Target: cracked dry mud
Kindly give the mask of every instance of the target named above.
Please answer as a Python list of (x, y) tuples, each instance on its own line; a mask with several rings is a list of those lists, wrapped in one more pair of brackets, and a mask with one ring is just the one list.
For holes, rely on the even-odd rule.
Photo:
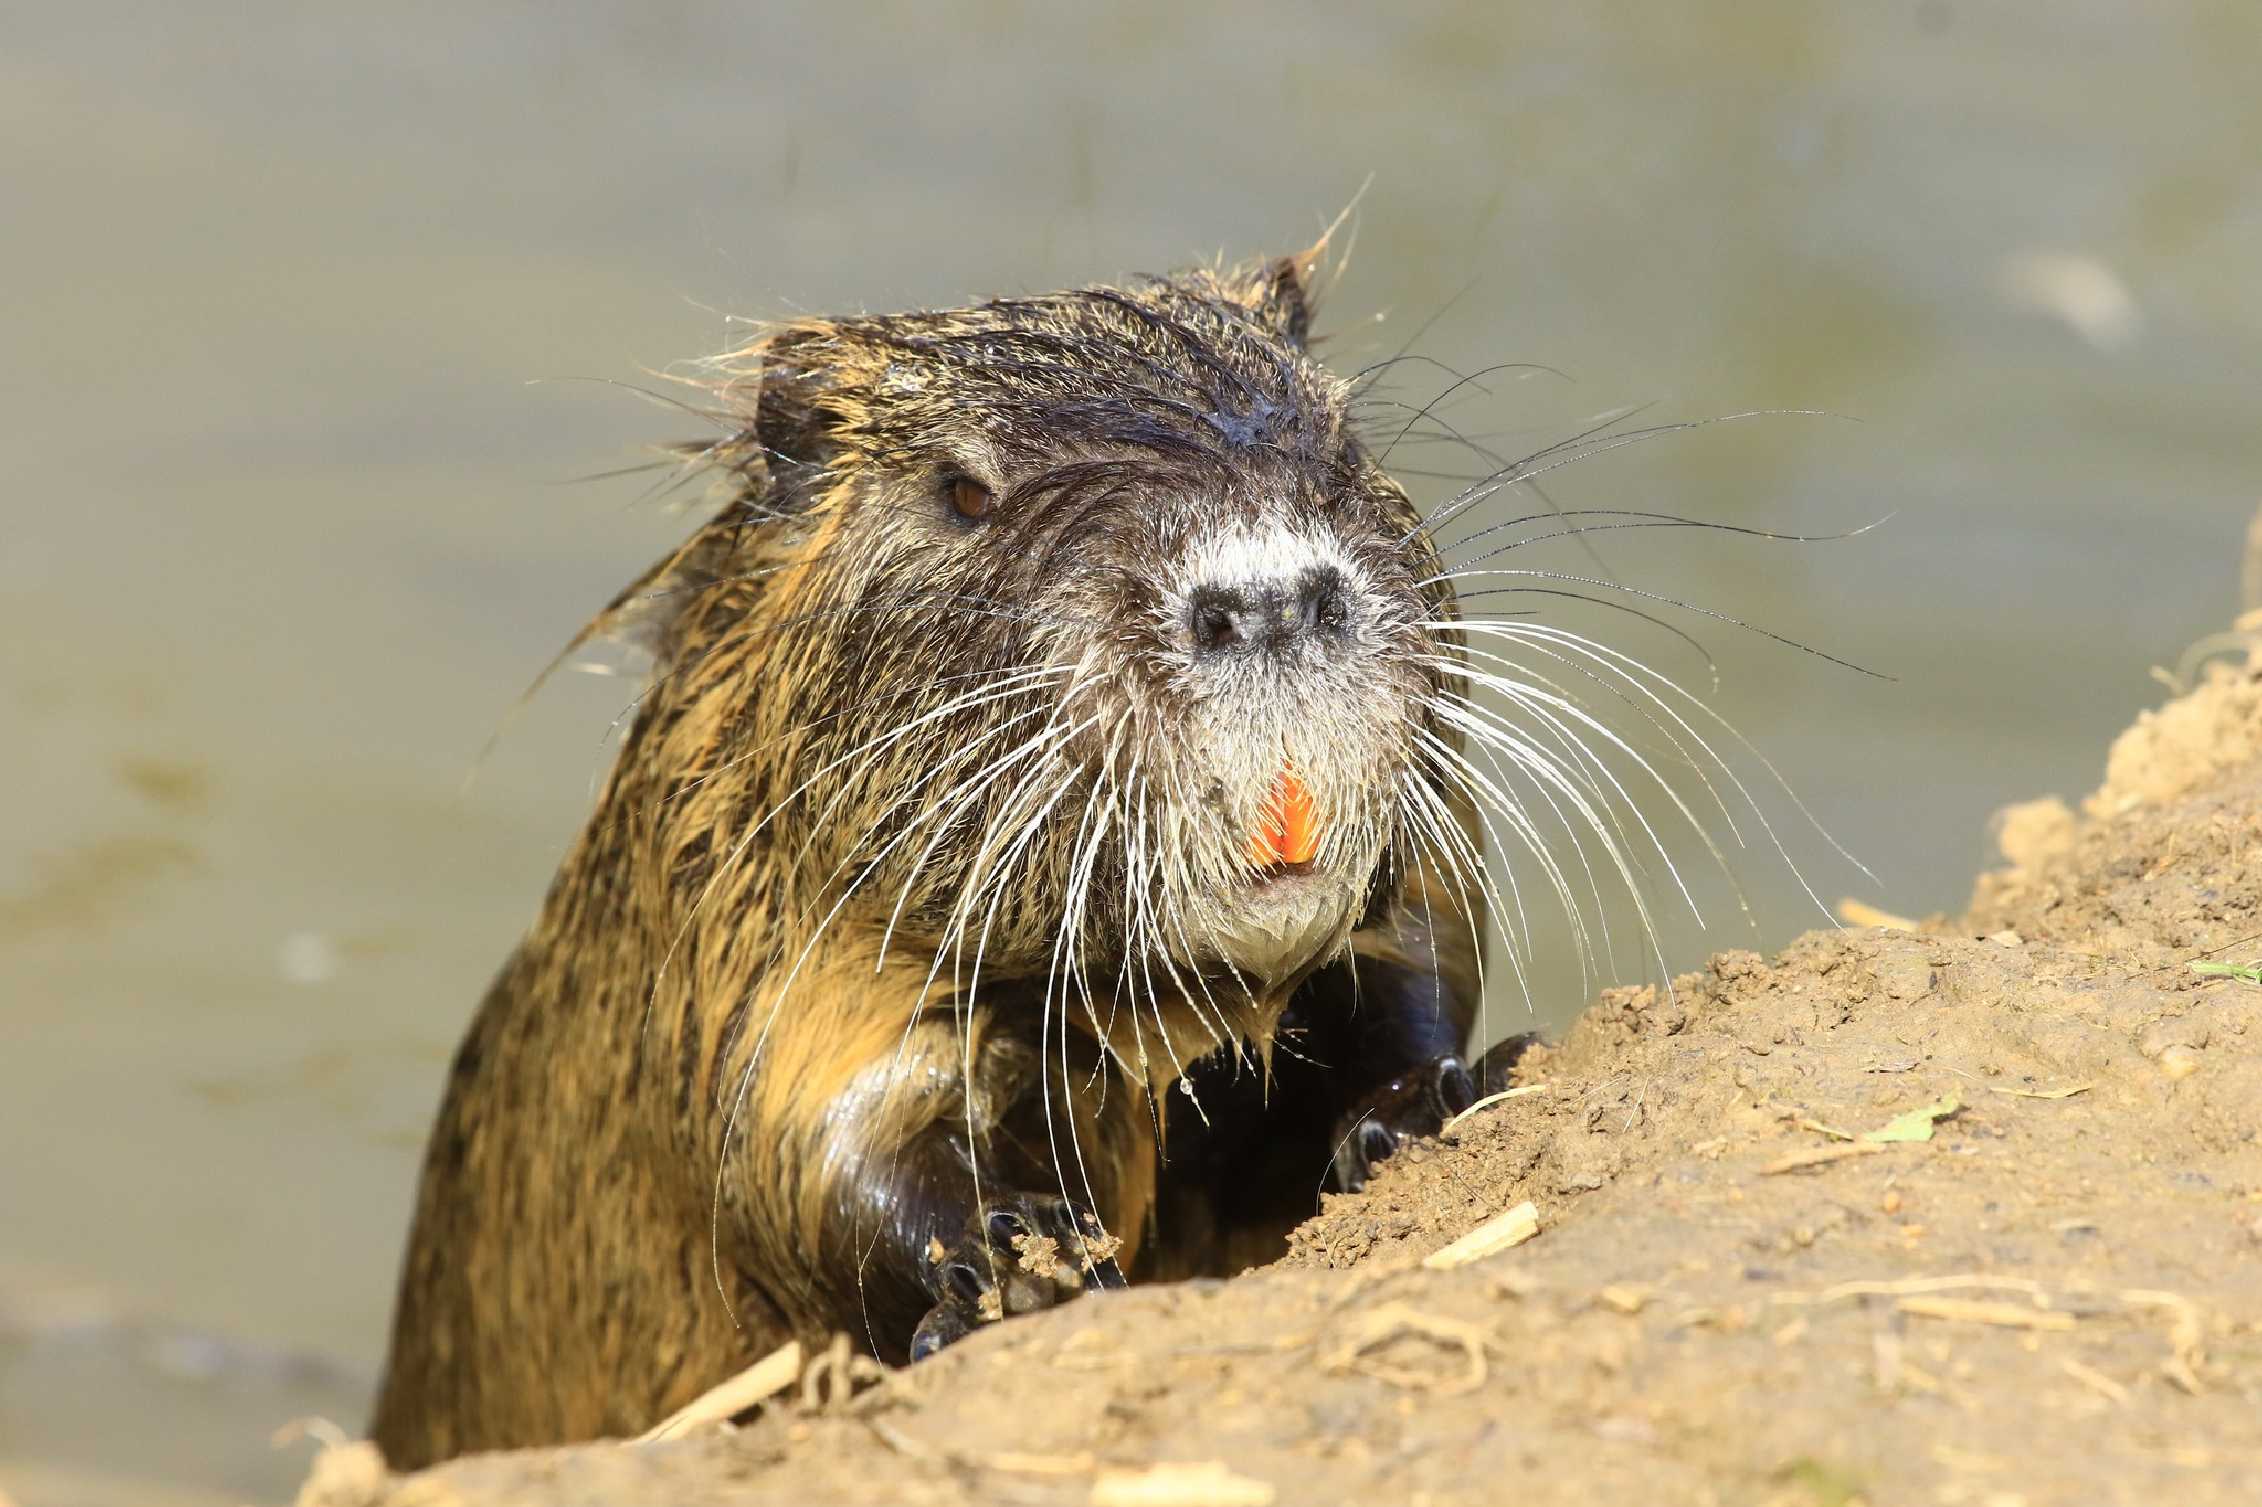
[[(1000, 1326), (850, 1399), (777, 1401), (739, 1430), (644, 1447), (605, 1445), (474, 1458), (404, 1479), (340, 1450), (301, 1499), (341, 1507), (602, 1503), (1668, 1503), (1871, 1504), (2254, 1503), (2262, 1489), (2262, 986), (2192, 970), (2197, 956), (2262, 957), (2262, 676), (2219, 665), (2196, 691), (2143, 720), (2115, 745), (2105, 786), (2078, 811), (2050, 801), (2005, 814), (2006, 867), (1980, 878), (1970, 915), (1908, 931), (1871, 928), (1805, 935), (1776, 957), (1726, 952), (1670, 989), (1614, 989), (1522, 1071), (1547, 1089), (1505, 1101), (1390, 1161), (1363, 1194), (1330, 1198), (1277, 1265), (1236, 1279), (1130, 1290)], [(1526, 1199), (1541, 1215), (1537, 1238), (1450, 1270), (1424, 1269), (1422, 1257)], [(1895, 1119), (1927, 1139), (1865, 1140)]]

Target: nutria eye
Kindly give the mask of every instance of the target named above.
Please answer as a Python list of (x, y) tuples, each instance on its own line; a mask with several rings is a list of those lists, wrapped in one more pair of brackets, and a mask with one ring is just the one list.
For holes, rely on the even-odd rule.
[(985, 521), (990, 515), (994, 506), (994, 495), (990, 489), (969, 478), (957, 477), (947, 482), (946, 495), (957, 514), (970, 521)]

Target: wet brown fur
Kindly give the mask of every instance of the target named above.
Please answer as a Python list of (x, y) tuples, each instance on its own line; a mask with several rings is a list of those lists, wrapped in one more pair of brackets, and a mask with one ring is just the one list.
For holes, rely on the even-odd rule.
[[(1325, 957), (1271, 979), (1198, 964), (1204, 886), (1229, 884), (1274, 745), (1222, 753), (1218, 780), (1181, 779), (1174, 739), (1238, 749), (1142, 636), (1156, 611), (1135, 571), (1077, 573), (1076, 562), (1176, 547), (1165, 499), (1191, 495), (1202, 508), (1348, 508), (1339, 527), (1376, 593), (1417, 616), (1451, 611), (1411, 508), (1345, 424), (1347, 385), (1304, 355), (1311, 256), (953, 312), (787, 324), (727, 360), (715, 381), (733, 428), (699, 459), (730, 479), (728, 505), (611, 607), (591, 631), (643, 634), (658, 662), (595, 812), (566, 857), (537, 921), (486, 997), (455, 1062), (428, 1154), (373, 1436), (397, 1466), (484, 1448), (633, 1433), (785, 1340), (847, 1327), (894, 1360), (923, 1294), (903, 1289), (902, 1209), (858, 1204), (921, 1196), (919, 1156), (965, 1146), (983, 1179), (1056, 1177), (1101, 1216), (1134, 1274), (1217, 1269), (1261, 1251), (1294, 1213), (1187, 1212), (1157, 1158), (1170, 1084), (1196, 1059), (1241, 1051), (1260, 1077), (1289, 999)], [(1417, 762), (1384, 734), (1294, 747), (1328, 774), (1328, 858), (1375, 869), (1371, 893), (1335, 942), (1437, 979), (1463, 1025), (1474, 990), (1472, 943), (1457, 937), (1473, 902), (1425, 869), (1375, 782)], [(1378, 669), (1309, 672), (1346, 719), (1418, 706), (1430, 681), (1377, 616)], [(960, 470), (994, 490), (1011, 549), (980, 559), (934, 502), (936, 477)], [(1143, 848), (1077, 836), (1097, 778), (1153, 798)], [(1081, 721), (1061, 686), (1086, 686), (1093, 724), (969, 791), (959, 781), (1028, 734)], [(1034, 664), (1059, 670), (875, 749), (872, 744), (960, 693)], [(1292, 740), (1301, 713), (1249, 714)], [(1064, 931), (1083, 949), (1063, 983), (1057, 948)]]

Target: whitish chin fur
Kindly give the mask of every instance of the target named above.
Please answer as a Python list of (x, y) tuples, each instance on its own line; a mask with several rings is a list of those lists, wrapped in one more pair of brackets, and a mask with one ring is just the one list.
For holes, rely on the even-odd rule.
[(1254, 981), (1279, 982), (1321, 960), (1341, 946), (1348, 933), (1358, 897), (1353, 886), (1339, 876), (1323, 874), (1288, 874), (1254, 882), (1217, 908), (1203, 938), (1227, 963)]

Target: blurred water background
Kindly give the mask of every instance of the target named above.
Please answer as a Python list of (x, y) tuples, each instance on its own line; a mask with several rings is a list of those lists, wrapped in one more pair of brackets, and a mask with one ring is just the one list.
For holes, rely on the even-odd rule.
[[(359, 1427), (380, 1348), (419, 1147), (448, 1050), (581, 819), (629, 684), (569, 676), (526, 711), (467, 796), (463, 776), (521, 688), (586, 615), (685, 527), (630, 480), (570, 484), (686, 427), (614, 386), (731, 340), (724, 318), (952, 301), (1302, 246), (1360, 190), (1354, 256), (1322, 315), (1331, 360), (1356, 367), (1406, 345), (1459, 370), (1513, 360), (1556, 369), (1462, 394), (1448, 416), (1501, 450), (1534, 450), (1625, 404), (1661, 420), (1790, 407), (1842, 416), (1743, 421), (1623, 450), (1549, 478), (1561, 506), (1657, 508), (1724, 523), (1859, 538), (1802, 546), (1683, 531), (1595, 541), (1618, 579), (1746, 620), (1894, 677), (1868, 678), (1710, 619), (1681, 615), (1719, 662), (1718, 705), (1880, 880), (1872, 887), (1807, 829), (1784, 829), (1815, 889), (1917, 914), (1959, 906), (2006, 800), (2092, 784), (2107, 737), (2161, 693), (2147, 676), (2234, 608), (2239, 536), (2262, 488), (2262, 10), (2247, 0), (1369, 6), (963, 3), (832, 6), (243, 4), (18, 6), (0, 48), (0, 341), (7, 353), (0, 489), (0, 1489), (22, 1504), (287, 1500), (306, 1452), (269, 1448), (275, 1425), (309, 1412)], [(1676, 968), (1715, 945), (1774, 945), (1823, 918), (1764, 849), (1737, 859), (1755, 919), (1670, 938)], [(1583, 622), (1702, 685), (1703, 662), (1631, 621)], [(1538, 992), (1558, 1020), (1583, 994), (1559, 948)], [(1407, 362), (1392, 395), (1420, 405), (1452, 379)], [(1406, 447), (1410, 469), (1467, 469), (1445, 446)]]

